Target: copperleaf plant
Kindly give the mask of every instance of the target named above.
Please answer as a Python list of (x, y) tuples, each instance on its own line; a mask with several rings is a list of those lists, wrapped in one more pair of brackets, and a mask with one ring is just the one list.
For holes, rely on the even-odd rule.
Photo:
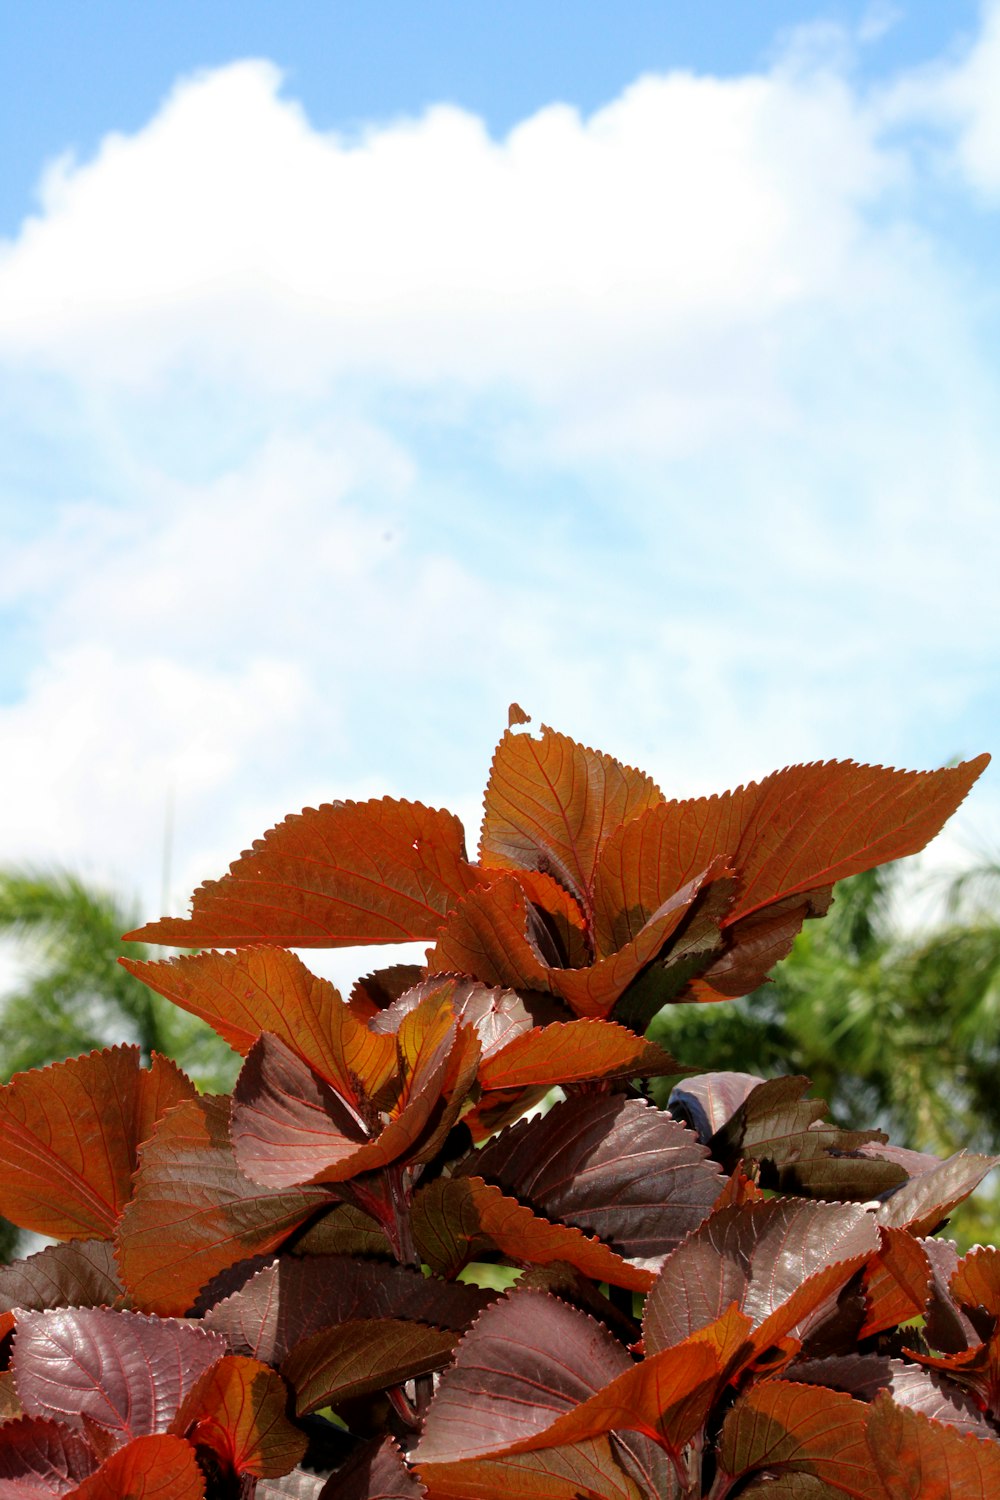
[[(878, 1131), (842, 1131), (802, 1079), (705, 1072), (707, 1059), (674, 1059), (643, 1034), (664, 1004), (723, 1001), (760, 985), (806, 921), (827, 911), (836, 880), (921, 849), (965, 797), (988, 757), (925, 774), (838, 762), (791, 767), (723, 796), (668, 801), (649, 777), (547, 728), (533, 736), (516, 705), (491, 767), (477, 859), (453, 815), (399, 799), (333, 803), (287, 818), (194, 895), (189, 917), (160, 919), (130, 937), (199, 952), (126, 966), (151, 988), (210, 1024), (245, 1060), (232, 1096), (202, 1097), (171, 1061), (122, 1045), (17, 1077), (0, 1091), (0, 1213), (55, 1242), (0, 1271), (0, 1500), (252, 1500), (577, 1500), (985, 1496), (1000, 1494), (1000, 1251), (979, 1248), (963, 1258), (937, 1231), (997, 1160), (964, 1152), (944, 1162), (889, 1144)], [(423, 940), (427, 962), (374, 969), (344, 998), (289, 949)], [(678, 1078), (665, 1110), (645, 1090), (651, 1077)]]

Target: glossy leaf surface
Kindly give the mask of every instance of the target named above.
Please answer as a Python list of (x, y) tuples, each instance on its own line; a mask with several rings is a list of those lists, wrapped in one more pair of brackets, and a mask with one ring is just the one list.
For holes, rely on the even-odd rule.
[(453, 1331), (401, 1319), (373, 1318), (348, 1321), (324, 1330), (300, 1342), (284, 1360), (281, 1371), (295, 1391), (296, 1410), (301, 1415), (338, 1402), (377, 1392), (442, 1367), (450, 1358), (458, 1337)]
[(89, 1445), (79, 1434), (54, 1420), (25, 1416), (4, 1423), (0, 1428), (0, 1500), (27, 1500), (34, 1495), (40, 1500), (65, 1494), (92, 1474), (98, 1465)]
[(184, 1315), (202, 1287), (215, 1273), (252, 1255), (272, 1250), (329, 1199), (323, 1188), (304, 1188), (272, 1193), (251, 1182), (238, 1169), (230, 1142), (228, 1100), (201, 1099), (188, 1102), (166, 1116), (144, 1149), (133, 1198), (123, 1216), (117, 1232), (118, 1257), (123, 1279), (137, 1307), (164, 1315)]
[(111, 1243), (106, 1240), (76, 1241), (47, 1247), (26, 1258), (0, 1267), (0, 1338), (14, 1327), (13, 1309), (38, 1310), (72, 1307), (114, 1306), (123, 1294)]
[(306, 1435), (289, 1421), (286, 1412), (290, 1392), (275, 1371), (254, 1359), (228, 1354), (205, 1371), (186, 1396), (174, 1418), (173, 1430), (198, 1447), (210, 1448), (226, 1472), (239, 1476), (273, 1477), (287, 1473), (303, 1458), (307, 1445)]

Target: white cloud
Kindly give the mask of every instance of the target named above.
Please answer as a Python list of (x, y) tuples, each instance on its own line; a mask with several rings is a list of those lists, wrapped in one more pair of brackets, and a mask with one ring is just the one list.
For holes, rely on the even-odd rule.
[[(495, 142), (474, 117), (449, 107), (340, 138), (315, 131), (267, 63), (244, 62), (183, 82), (145, 129), (106, 140), (92, 161), (51, 167), (38, 214), (0, 253), (0, 373), (71, 394), (72, 417), (28, 402), (21, 439), (51, 445), (47, 480), (12, 479), (9, 500), (22, 515), (5, 547), (0, 603), (19, 622), (31, 656), (0, 716), (0, 784), (18, 787), (18, 807), (0, 835), (0, 858), (28, 853), (96, 865), (157, 898), (164, 803), (171, 784), (178, 795), (176, 886), (209, 877), (285, 811), (334, 796), (394, 792), (473, 808), (508, 701), (642, 765), (677, 793), (734, 782), (790, 760), (849, 754), (902, 761), (976, 751), (997, 633), (995, 364), (979, 346), (969, 284), (953, 272), (954, 248), (918, 228), (908, 209), (921, 187), (919, 153), (882, 134), (887, 114), (855, 89), (814, 36), (764, 73), (727, 81), (683, 74), (644, 78), (591, 118), (554, 105)], [(59, 456), (68, 429), (87, 434), (87, 474)]]

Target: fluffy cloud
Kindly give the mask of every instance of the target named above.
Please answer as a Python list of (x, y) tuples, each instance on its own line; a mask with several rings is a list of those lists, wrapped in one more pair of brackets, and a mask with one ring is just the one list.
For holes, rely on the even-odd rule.
[[(15, 394), (6, 421), (8, 525), (0, 601), (23, 649), (0, 710), (0, 781), (18, 788), (18, 807), (0, 835), (0, 855), (86, 860), (156, 898), (165, 798), (178, 798), (176, 884), (189, 889), (288, 809), (332, 796), (393, 791), (460, 805), (475, 837), (476, 797), (508, 699), (645, 765), (680, 793), (761, 773), (788, 759), (845, 754), (923, 763), (982, 748), (998, 639), (996, 361), (979, 341), (969, 275), (955, 272), (956, 242), (928, 233), (912, 206), (931, 190), (901, 120), (932, 109), (924, 76), (867, 96), (815, 37), (760, 74), (725, 81), (683, 74), (644, 78), (590, 118), (554, 105), (494, 141), (474, 116), (446, 107), (343, 137), (316, 132), (268, 62), (243, 62), (182, 82), (143, 130), (107, 138), (92, 161), (50, 166), (37, 213), (0, 252), (0, 376)], [(957, 149), (984, 130), (992, 20), (974, 50), (934, 83), (967, 100)]]

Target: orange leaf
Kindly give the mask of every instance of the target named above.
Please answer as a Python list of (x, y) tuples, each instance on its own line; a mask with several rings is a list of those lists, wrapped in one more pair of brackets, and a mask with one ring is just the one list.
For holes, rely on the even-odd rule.
[(0, 1212), (19, 1226), (61, 1240), (110, 1237), (120, 1213), (130, 1198), (139, 1143), (149, 1134), (159, 1113), (195, 1092), (192, 1085), (174, 1065), (157, 1057), (149, 1070), (141, 1070), (139, 1047), (116, 1047), (19, 1075), (0, 1090)]
[(663, 796), (649, 777), (544, 726), (539, 739), (529, 734), (505, 733), (495, 754), (486, 791), (480, 856), (484, 864), (507, 869), (537, 870), (554, 876), (576, 896), (589, 919), (592, 909), (591, 893), (598, 856), (608, 837), (635, 815), (661, 802)]
[(466, 860), (462, 824), (451, 814), (399, 799), (383, 798), (363, 803), (339, 802), (288, 817), (233, 863), (227, 876), (204, 884), (193, 894), (191, 919), (161, 919), (128, 936), (134, 940), (184, 947), (232, 947), (258, 943), (305, 948), (432, 939), (450, 907), (480, 878), (478, 869)]
[(917, 1240), (906, 1230), (882, 1227), (880, 1231), (881, 1249), (866, 1268), (863, 1287), (866, 1307), (866, 1320), (856, 1336), (860, 1340), (904, 1322), (923, 1313), (930, 1291), (931, 1269), (927, 1254)]
[(65, 1493), (64, 1500), (204, 1500), (205, 1482), (191, 1446), (178, 1437), (166, 1434), (157, 1434), (138, 1438), (112, 1455), (88, 1479)]
[(576, 1227), (551, 1222), (477, 1176), (437, 1180), (418, 1192), (413, 1203), (413, 1231), (422, 1257), (433, 1270), (451, 1279), (486, 1245), (492, 1245), (515, 1262), (543, 1265), (559, 1261), (575, 1266), (593, 1279), (637, 1291), (646, 1292), (653, 1283), (652, 1273), (629, 1264), (595, 1236), (588, 1236)]
[(261, 1477), (276, 1477), (287, 1473), (303, 1458), (307, 1445), (306, 1435), (289, 1421), (286, 1415), (289, 1391), (278, 1373), (256, 1360), (242, 1355), (227, 1355), (203, 1374), (185, 1399), (172, 1424), (172, 1430), (197, 1446), (211, 1448), (227, 1471), (238, 1476), (249, 1474)]
[(622, 1079), (678, 1074), (688, 1071), (657, 1045), (640, 1037), (624, 1026), (597, 1019), (581, 1019), (537, 1028), (520, 1035), (482, 1063), (479, 1072), (480, 1085), (485, 1090), (589, 1080)]
[(993, 1500), (1000, 1491), (1000, 1443), (965, 1433), (895, 1403), (887, 1394), (877, 1396), (870, 1409), (867, 1435), (872, 1466), (885, 1485), (885, 1495), (895, 1500)]
[(185, 1315), (200, 1289), (213, 1275), (247, 1257), (272, 1250), (330, 1198), (323, 1188), (302, 1188), (276, 1193), (259, 1188), (238, 1170), (229, 1137), (229, 1100), (204, 1098), (186, 1102), (166, 1115), (142, 1152), (134, 1196), (122, 1216), (117, 1233), (118, 1256), (124, 1282), (136, 1307), (166, 1316)]
[(353, 1013), (330, 982), (312, 974), (297, 956), (284, 950), (264, 947), (231, 954), (210, 952), (158, 962), (119, 960), (132, 974), (173, 1003), (206, 1021), (232, 1047), (244, 1057), (262, 1032), (268, 1031), (278, 1036), (345, 1097), (357, 1101), (356, 1079), (361, 1078), (368, 1094), (376, 1094), (395, 1070), (395, 1047), (391, 1038), (374, 1035)]

